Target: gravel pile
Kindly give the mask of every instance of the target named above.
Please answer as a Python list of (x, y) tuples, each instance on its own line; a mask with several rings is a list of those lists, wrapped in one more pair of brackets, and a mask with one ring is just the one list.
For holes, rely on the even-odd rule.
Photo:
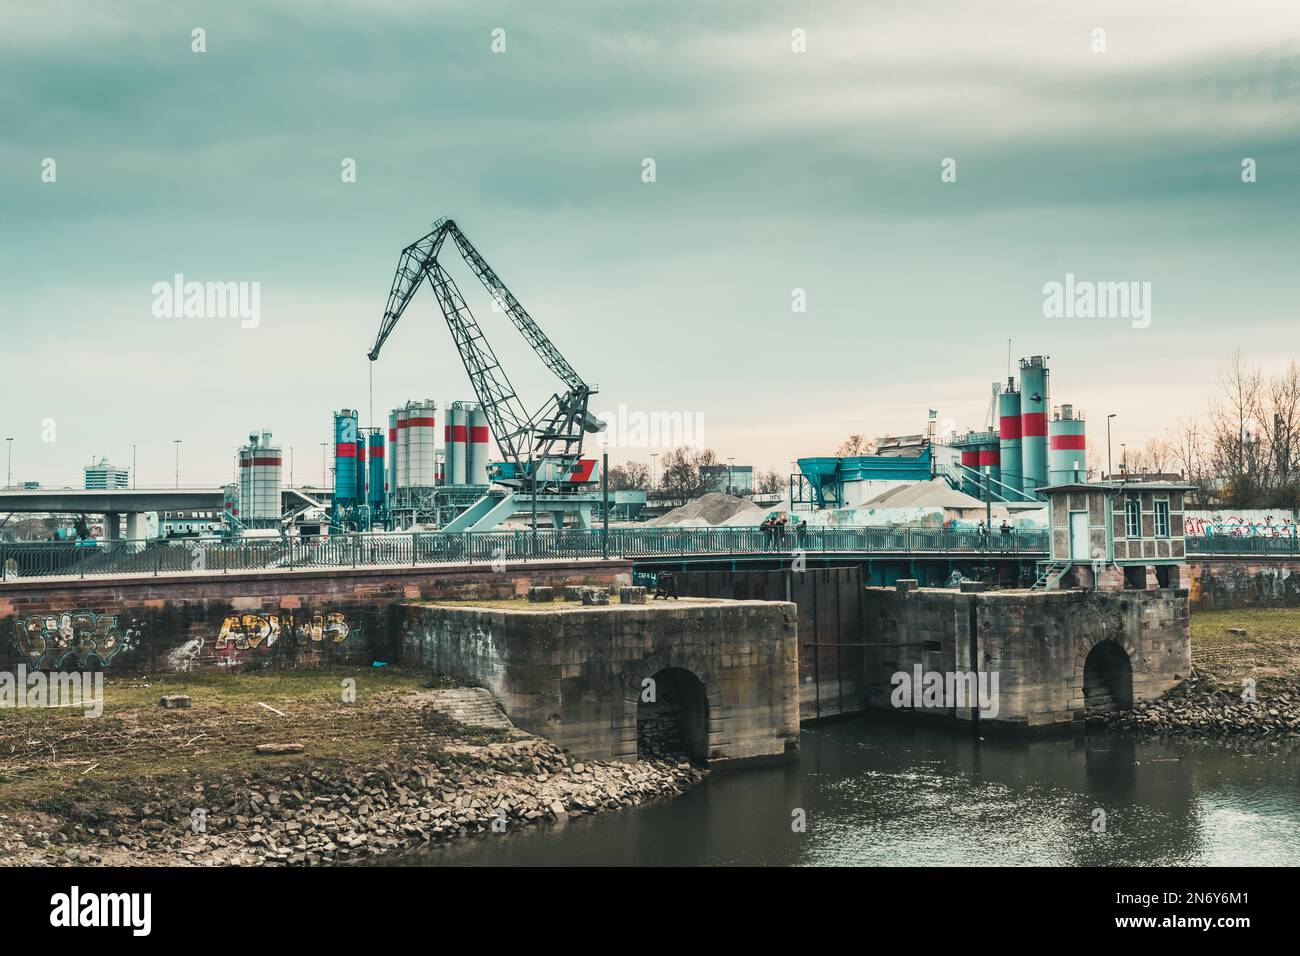
[[(741, 522), (756, 525), (760, 524), (767, 511), (750, 501), (723, 493), (707, 493), (645, 524), (656, 527), (704, 527)], [(745, 521), (746, 516), (752, 516), (752, 521)]]

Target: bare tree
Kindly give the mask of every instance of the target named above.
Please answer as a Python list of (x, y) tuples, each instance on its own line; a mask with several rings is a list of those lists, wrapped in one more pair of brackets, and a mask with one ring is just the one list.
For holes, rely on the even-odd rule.
[(608, 476), (609, 488), (616, 491), (625, 490), (638, 490), (647, 489), (649, 485), (650, 471), (649, 466), (642, 462), (633, 461), (611, 467)]
[(754, 490), (760, 494), (778, 494), (785, 490), (787, 479), (774, 469), (769, 469), (756, 475), (754, 481)]
[(699, 450), (679, 446), (664, 455), (664, 467), (660, 482), (661, 497), (672, 505), (681, 505), (714, 489), (715, 476), (706, 473), (706, 469), (715, 468), (718, 464), (717, 456), (712, 449)]
[(861, 433), (854, 433), (841, 443), (836, 452), (837, 457), (853, 457), (874, 454), (876, 444)]
[(1267, 465), (1267, 455), (1261, 455), (1262, 432), (1259, 425), (1261, 410), (1261, 377), (1259, 371), (1247, 365), (1241, 351), (1237, 350), (1221, 368), (1218, 375), (1218, 393), (1210, 400), (1209, 415), (1211, 464), (1221, 484), (1221, 499), (1227, 504), (1246, 508), (1257, 502), (1266, 483), (1262, 470)]

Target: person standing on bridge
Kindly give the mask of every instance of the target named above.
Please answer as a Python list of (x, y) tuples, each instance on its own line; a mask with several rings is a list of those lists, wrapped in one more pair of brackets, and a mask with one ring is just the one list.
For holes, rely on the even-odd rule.
[(1005, 518), (1001, 525), (1000, 529), (1002, 541), (1002, 549), (1004, 552), (1010, 550), (1011, 534), (1012, 529)]

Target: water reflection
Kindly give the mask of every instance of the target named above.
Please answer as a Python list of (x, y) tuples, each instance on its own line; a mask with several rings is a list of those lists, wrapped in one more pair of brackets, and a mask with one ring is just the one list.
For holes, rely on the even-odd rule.
[[(977, 740), (942, 728), (869, 718), (805, 728), (799, 764), (714, 775), (706, 784), (675, 800), (544, 828), (474, 838), (396, 861), (416, 865), (1161, 865), (1165, 864), (1300, 865), (1300, 750), (1295, 743), (1148, 741), (1102, 734), (1055, 740)], [(806, 812), (807, 832), (792, 832), (792, 812)], [(1105, 811), (1105, 832), (1092, 830), (1095, 810)]]

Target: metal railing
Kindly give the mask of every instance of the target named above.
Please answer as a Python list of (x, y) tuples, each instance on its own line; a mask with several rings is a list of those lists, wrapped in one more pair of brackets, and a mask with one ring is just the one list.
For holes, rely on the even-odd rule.
[(1268, 536), (1257, 535), (1243, 536), (1220, 534), (1197, 536), (1188, 536), (1185, 540), (1185, 550), (1187, 555), (1225, 556), (1244, 555), (1275, 556), (1279, 557), (1300, 555), (1300, 543), (1294, 532), (1288, 535)]
[(0, 542), (0, 580), (34, 577), (76, 577), (194, 573), (223, 573), (283, 569), (402, 566), (607, 557), (636, 558), (706, 555), (880, 554), (1042, 557), (1046, 553), (1047, 532), (1016, 530), (1007, 535), (919, 528), (822, 528), (765, 533), (757, 527), (728, 528), (610, 528), (607, 535), (600, 529), (528, 530), (450, 533), (430, 532), (334, 535), (328, 538), (194, 539), (94, 542)]

